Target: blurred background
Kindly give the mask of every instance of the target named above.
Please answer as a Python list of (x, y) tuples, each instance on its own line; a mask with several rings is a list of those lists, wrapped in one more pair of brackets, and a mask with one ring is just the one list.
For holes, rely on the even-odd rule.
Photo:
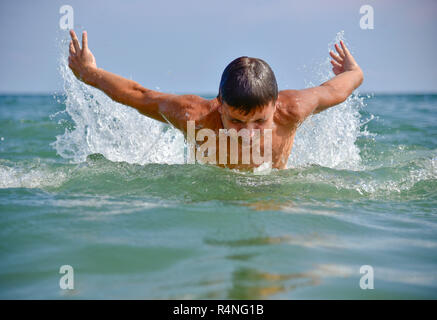
[[(47, 93), (62, 89), (62, 80), (57, 70), (60, 41), (67, 33), (59, 28), (60, 6), (67, 4), (74, 8), (74, 26), (77, 33), (87, 29), (89, 36), (89, 46), (95, 56), (99, 67), (132, 79), (151, 89), (174, 93), (216, 94), (221, 75), (227, 64), (235, 58), (244, 55), (262, 58), (270, 64), (276, 74), (280, 89), (304, 88), (307, 73), (305, 68), (328, 57), (328, 45), (342, 29), (345, 39), (366, 74), (361, 92), (428, 93), (437, 91), (436, 58), (437, 45), (435, 41), (437, 2), (433, 0), (408, 1), (402, 0), (353, 0), (318, 0), (296, 1), (263, 0), (237, 1), (224, 0), (218, 1), (191, 0), (179, 1), (84, 1), (80, 0), (62, 1), (45, 0), (37, 1), (18, 0), (0, 2), (0, 36), (3, 42), (0, 54), (0, 93)], [(360, 7), (364, 5), (371, 5), (374, 10), (374, 30), (360, 28)]]

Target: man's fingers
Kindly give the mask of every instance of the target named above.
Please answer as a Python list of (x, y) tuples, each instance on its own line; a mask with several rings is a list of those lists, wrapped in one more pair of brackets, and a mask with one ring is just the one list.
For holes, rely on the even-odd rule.
[(88, 48), (87, 32), (85, 30), (82, 35), (82, 49), (84, 50)]
[(69, 49), (70, 55), (76, 55), (76, 53), (73, 43), (73, 41), (70, 41)]
[(335, 67), (342, 68), (342, 65), (335, 61), (336, 60), (332, 60), (330, 61), (334, 68)]
[(335, 44), (335, 47), (341, 58), (344, 58), (345, 57), (345, 53), (343, 51), (338, 45), (339, 44)]
[(73, 43), (76, 53), (77, 54), (79, 54), (81, 50), (80, 47), (77, 36), (76, 35), (74, 31), (75, 30), (70, 30), (70, 35), (72, 39)]
[(331, 50), (329, 53), (334, 60), (341, 64), (343, 63), (343, 59), (333, 52)]
[(343, 51), (345, 55), (350, 55), (350, 53), (348, 49), (344, 43), (343, 41), (340, 41), (341, 46)]
[(71, 70), (72, 68), (72, 60), (71, 56), (69, 57), (68, 58), (68, 65)]

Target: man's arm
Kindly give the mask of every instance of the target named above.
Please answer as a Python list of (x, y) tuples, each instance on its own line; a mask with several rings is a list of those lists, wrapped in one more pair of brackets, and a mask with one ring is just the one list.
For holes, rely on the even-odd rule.
[(122, 77), (97, 67), (95, 59), (88, 47), (87, 38), (87, 33), (84, 32), (82, 38), (82, 50), (76, 35), (72, 29), (70, 33), (72, 40), (70, 44), (69, 66), (77, 78), (85, 83), (103, 91), (113, 100), (136, 109), (141, 113), (149, 117), (162, 122), (169, 122), (182, 131), (186, 132), (187, 121), (193, 118), (207, 108), (209, 103), (208, 100), (195, 95), (180, 95), (163, 93), (147, 89), (143, 87), (136, 82)]
[(331, 63), (333, 67), (333, 71), (336, 76), (317, 87), (300, 90), (284, 90), (279, 93), (279, 99), (281, 103), (285, 104), (286, 108), (286, 113), (291, 121), (300, 123), (304, 121), (309, 115), (318, 113), (338, 104), (346, 100), (349, 95), (363, 82), (363, 72), (343, 42), (344, 41), (340, 41), (341, 47), (335, 44), (338, 55), (331, 51), (329, 52), (332, 58)]

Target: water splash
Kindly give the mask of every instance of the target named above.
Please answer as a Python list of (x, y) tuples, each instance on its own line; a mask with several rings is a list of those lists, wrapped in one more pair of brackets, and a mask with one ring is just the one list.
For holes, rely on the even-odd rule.
[[(300, 127), (297, 131), (294, 144), (293, 149), (288, 162), (288, 167), (296, 167), (314, 164), (326, 167), (341, 169), (358, 170), (362, 170), (360, 151), (355, 142), (360, 135), (366, 135), (366, 131), (360, 132), (361, 125), (359, 111), (364, 105), (364, 98), (359, 96), (357, 91), (343, 103), (317, 114), (310, 116)], [(315, 65), (307, 70), (310, 80), (306, 80), (306, 87), (317, 86), (335, 76), (331, 70), (329, 55), (324, 61)], [(337, 33), (333, 42), (329, 43), (328, 50), (334, 50), (333, 46), (341, 40), (345, 41), (344, 34), (344, 30)]]
[[(60, 44), (59, 72), (64, 82), (66, 112), (74, 123), (70, 128), (66, 128), (64, 134), (56, 137), (56, 141), (52, 145), (60, 156), (73, 162), (84, 162), (87, 156), (94, 153), (99, 153), (112, 161), (123, 161), (140, 164), (153, 163), (165, 163), (169, 164), (184, 163), (184, 150), (186, 146), (182, 134), (173, 128), (141, 115), (135, 110), (113, 101), (101, 91), (84, 84), (77, 80), (69, 68), (67, 64), (69, 35), (65, 35)], [(358, 111), (364, 104), (362, 99), (355, 93), (343, 103), (320, 114), (312, 116), (299, 128), (291, 155), (288, 162), (288, 167), (292, 167), (313, 164), (334, 168), (359, 169), (361, 159), (355, 141), (360, 134), (360, 116)], [(308, 86), (325, 81), (333, 76), (328, 58), (323, 63), (315, 65), (310, 75), (316, 79), (307, 83)], [(344, 40), (344, 31), (338, 33), (334, 41), (328, 45), (331, 47), (340, 40)]]
[(59, 71), (64, 83), (65, 101), (66, 111), (73, 123), (72, 128), (66, 128), (64, 134), (57, 136), (52, 145), (60, 156), (73, 162), (84, 162), (89, 154), (99, 153), (112, 161), (123, 161), (140, 164), (153, 163), (164, 163), (171, 164), (184, 162), (184, 138), (182, 134), (170, 126), (141, 115), (134, 109), (120, 104), (112, 100), (102, 92), (77, 80), (67, 65), (69, 36), (65, 34), (60, 43)]

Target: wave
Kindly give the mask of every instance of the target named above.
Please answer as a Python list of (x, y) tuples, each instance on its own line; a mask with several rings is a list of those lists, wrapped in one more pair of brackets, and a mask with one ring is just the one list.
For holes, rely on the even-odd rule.
[(87, 157), (85, 162), (78, 164), (56, 163), (47, 163), (36, 160), (14, 162), (0, 159), (0, 188), (40, 188), (48, 191), (65, 192), (72, 194), (104, 194), (122, 196), (134, 195), (181, 201), (237, 200), (252, 201), (263, 199), (286, 201), (293, 199), (358, 199), (362, 198), (375, 199), (437, 199), (437, 157), (431, 158), (427, 157), (401, 162), (392, 166), (385, 166), (365, 171), (359, 171), (343, 169), (336, 169), (315, 165), (284, 170), (275, 170), (269, 175), (237, 172), (208, 165), (152, 164), (142, 165), (110, 161), (100, 154), (94, 154)]
[[(66, 112), (72, 124), (62, 135), (57, 136), (52, 145), (60, 156), (75, 163), (84, 162), (89, 154), (99, 153), (112, 161), (124, 161), (129, 163), (146, 164), (150, 163), (181, 164), (185, 163), (186, 144), (183, 136), (180, 132), (169, 126), (143, 116), (133, 109), (113, 101), (102, 92), (78, 81), (68, 67), (68, 38), (60, 40), (60, 50), (59, 71), (64, 83), (65, 100)], [(288, 162), (288, 168), (316, 164), (324, 167), (358, 170), (362, 169), (359, 149), (354, 142), (362, 134), (359, 110), (364, 106), (363, 98), (355, 93), (339, 106), (311, 117), (298, 130), (292, 152)], [(319, 84), (333, 76), (328, 58), (310, 71), (309, 76), (317, 76), (315, 82)], [(332, 49), (334, 43), (344, 40), (344, 31), (337, 33), (334, 41), (327, 46)]]

